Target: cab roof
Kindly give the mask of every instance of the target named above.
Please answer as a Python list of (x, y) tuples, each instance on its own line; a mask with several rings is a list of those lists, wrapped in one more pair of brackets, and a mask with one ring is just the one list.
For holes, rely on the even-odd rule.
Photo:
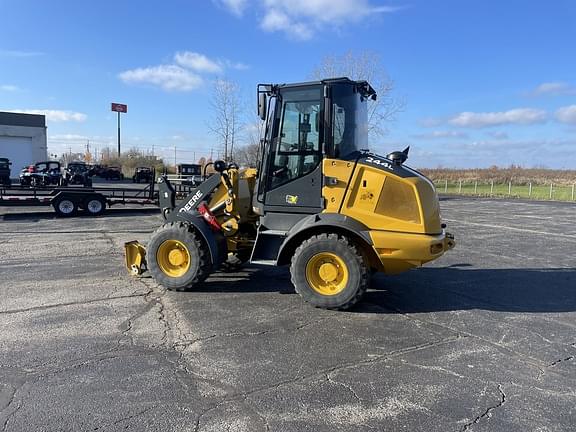
[(368, 97), (375, 96), (376, 92), (370, 84), (365, 80), (354, 81), (347, 77), (338, 77), (336, 78), (329, 78), (321, 80), (292, 83), (270, 84), (259, 84), (258, 87), (263, 86), (269, 86), (270, 89), (283, 89), (301, 87), (306, 87), (323, 85), (346, 84), (355, 85), (363, 94), (363, 96)]

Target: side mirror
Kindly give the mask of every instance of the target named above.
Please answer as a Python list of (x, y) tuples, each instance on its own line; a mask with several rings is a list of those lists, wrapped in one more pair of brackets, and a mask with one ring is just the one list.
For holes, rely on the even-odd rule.
[(261, 92), (259, 93), (258, 94), (258, 114), (262, 121), (266, 119), (267, 109), (267, 98), (266, 93), (262, 92)]

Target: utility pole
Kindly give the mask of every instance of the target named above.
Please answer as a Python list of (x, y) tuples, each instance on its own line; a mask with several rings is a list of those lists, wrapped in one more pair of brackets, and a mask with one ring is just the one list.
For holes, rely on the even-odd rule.
[(176, 171), (177, 163), (177, 148), (175, 144), (174, 147), (174, 167)]

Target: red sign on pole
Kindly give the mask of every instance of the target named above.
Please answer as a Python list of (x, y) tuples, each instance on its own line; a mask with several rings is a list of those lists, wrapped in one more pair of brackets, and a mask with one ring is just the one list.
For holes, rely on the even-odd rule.
[(111, 111), (119, 112), (123, 113), (127, 113), (127, 105), (118, 103), (112, 103), (111, 106)]

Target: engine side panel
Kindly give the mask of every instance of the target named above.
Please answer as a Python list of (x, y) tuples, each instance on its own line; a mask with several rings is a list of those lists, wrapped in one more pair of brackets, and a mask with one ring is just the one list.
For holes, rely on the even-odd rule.
[(323, 192), (326, 203), (325, 212), (338, 212), (360, 221), (371, 229), (424, 234), (437, 234), (442, 233), (438, 200), (434, 187), (428, 179), (407, 167), (395, 165), (386, 159), (375, 156), (363, 156), (357, 162), (325, 159), (324, 163), (325, 177)]

